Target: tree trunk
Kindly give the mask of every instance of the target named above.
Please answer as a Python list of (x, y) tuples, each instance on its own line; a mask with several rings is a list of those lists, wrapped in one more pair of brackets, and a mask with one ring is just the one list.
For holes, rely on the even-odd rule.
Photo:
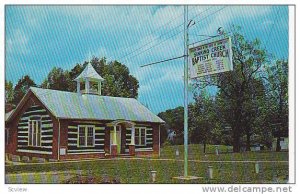
[(236, 104), (237, 110), (234, 111), (234, 120), (235, 120), (232, 128), (233, 136), (233, 152), (235, 153), (240, 152), (240, 141), (241, 131), (240, 129), (242, 125), (243, 127), (242, 123), (241, 118), (242, 120), (242, 108), (243, 90), (243, 86), (241, 86), (241, 95), (239, 99), (238, 97)]
[(236, 153), (240, 152), (240, 147), (239, 143), (235, 142), (233, 144), (233, 152)]
[(246, 151), (250, 151), (251, 150), (250, 145), (251, 147), (250, 142), (251, 144), (250, 139), (251, 135), (247, 130), (246, 135), (247, 136), (246, 143)]
[(233, 141), (233, 152), (235, 153), (240, 152), (240, 135), (241, 137), (240, 133), (241, 135), (240, 127), (241, 125), (239, 120), (238, 123), (237, 121), (233, 127), (232, 126), (232, 131), (233, 135), (232, 133), (233, 137), (232, 135), (233, 139), (232, 137)]
[(203, 144), (203, 152), (205, 155), (206, 151), (206, 141), (204, 141)]
[(240, 135), (238, 130), (235, 130), (233, 136), (233, 152), (236, 153), (240, 152)]
[(277, 143), (276, 148), (276, 152), (280, 152), (281, 150), (280, 141), (280, 137), (277, 137)]

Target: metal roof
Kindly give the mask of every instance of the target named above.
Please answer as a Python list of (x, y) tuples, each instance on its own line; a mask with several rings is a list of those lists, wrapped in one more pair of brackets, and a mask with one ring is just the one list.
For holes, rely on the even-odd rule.
[(108, 96), (103, 96), (88, 94), (84, 94), (54, 90), (31, 87), (30, 89), (36, 96), (47, 108), (56, 118), (77, 119), (102, 120), (123, 120), (145, 122), (149, 122), (164, 123), (164, 121), (157, 116), (135, 99), (133, 98), (112, 97)]
[(91, 64), (92, 63), (88, 63), (88, 64), (78, 77), (74, 79), (75, 81), (79, 80), (82, 81), (80, 80), (85, 80), (86, 78), (90, 78), (91, 80), (95, 79), (94, 80), (102, 81), (104, 80), (95, 70)]

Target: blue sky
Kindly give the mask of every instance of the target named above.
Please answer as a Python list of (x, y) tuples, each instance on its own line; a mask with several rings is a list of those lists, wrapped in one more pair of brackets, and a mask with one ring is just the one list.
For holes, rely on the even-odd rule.
[[(184, 47), (183, 36), (183, 6), (6, 6), (5, 13), (5, 40), (6, 52), (5, 71), (6, 79), (11, 81), (15, 84), (24, 75), (28, 74), (39, 85), (54, 66), (70, 70), (77, 63), (82, 63), (89, 58), (90, 53), (98, 57), (105, 57), (109, 60), (118, 60), (129, 67), (130, 72), (138, 79), (140, 84), (139, 93), (139, 101), (148, 106), (155, 114), (168, 109), (183, 105), (183, 59), (176, 60), (143, 68), (139, 65), (182, 55)], [(242, 26), (242, 33), (250, 40), (259, 38), (268, 51), (278, 58), (288, 59), (288, 6), (224, 6), (189, 6), (189, 18), (193, 18), (196, 23), (190, 30), (190, 43), (203, 39), (200, 35), (216, 35), (216, 30), (221, 26), (227, 31), (232, 24)]]

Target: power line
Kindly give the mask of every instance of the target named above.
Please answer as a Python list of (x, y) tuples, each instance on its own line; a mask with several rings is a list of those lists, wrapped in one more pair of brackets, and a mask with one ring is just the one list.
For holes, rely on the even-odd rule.
[(134, 53), (149, 45), (155, 41), (160, 39), (161, 38), (165, 35), (170, 33), (179, 27), (183, 25), (181, 23), (181, 25), (174, 27), (172, 30), (168, 31), (167, 32), (162, 34), (158, 37), (157, 37), (153, 40), (149, 42), (144, 44), (138, 48), (127, 54), (120, 58), (119, 60), (125, 59), (127, 58)]
[(185, 30), (182, 30), (177, 33), (171, 36), (164, 40), (163, 40), (160, 42), (152, 46), (145, 50), (144, 50), (141, 52), (133, 56), (132, 57), (132, 58), (136, 58), (135, 57), (142, 54), (155, 47), (166, 41), (171, 38), (175, 36), (180, 34), (180, 33), (184, 31)]
[(208, 15), (200, 20), (195, 22), (195, 24), (196, 26), (198, 22), (199, 25), (200, 22), (204, 20), (210, 16), (215, 14), (221, 11), (227, 7), (228, 6), (223, 6), (223, 7), (212, 13)]
[[(146, 36), (154, 34), (154, 32), (156, 32), (162, 28), (163, 28), (168, 25), (170, 24), (178, 18), (182, 16), (183, 14), (183, 13), (179, 15), (173, 19), (172, 19), (168, 22), (162, 25), (155, 29), (156, 30), (150, 31), (152, 32), (146, 35)], [(126, 54), (119, 59), (121, 60), (125, 57), (129, 55), (142, 48), (148, 44), (154, 41), (153, 39), (152, 41), (151, 41), (147, 43), (146, 43), (140, 47), (127, 54)], [(161, 36), (157, 38), (159, 38), (164, 35), (168, 33), (163, 33), (165, 34), (159, 35)], [(192, 8), (195, 9), (195, 8), (196, 7)], [(173, 30), (172, 28), (171, 32)]]
[[(175, 36), (184, 31), (185, 30), (182, 30), (180, 31), (176, 34), (170, 37), (169, 37), (166, 39), (162, 41), (155, 45), (154, 45), (151, 47), (137, 54), (132, 57), (133, 58), (153, 48), (159, 45), (169, 39)], [(210, 16), (215, 14), (224, 9), (225, 8), (227, 7), (225, 5), (224, 7), (218, 10), (213, 13), (208, 15), (202, 19), (196, 22), (195, 23), (196, 26), (198, 22), (199, 25), (200, 22), (204, 20)], [(202, 12), (203, 14), (206, 10)], [(179, 25), (181, 26), (184, 24)]]
[[(180, 31), (176, 34), (162, 41), (155, 45), (154, 45), (151, 47), (137, 54), (132, 57), (133, 58), (153, 48), (164, 42), (169, 39), (177, 35), (183, 31), (182, 29), (181, 31)], [(156, 62), (150, 63), (151, 64), (142, 65), (141, 67), (149, 66), (155, 64), (165, 62), (165, 61), (169, 61), (177, 59), (183, 57), (181, 56), (179, 57), (177, 57), (169, 59)], [(219, 12), (225, 8), (227, 7), (225, 5), (224, 7), (218, 10), (211, 14), (210, 14), (202, 19), (196, 22), (195, 21), (195, 26), (198, 22), (199, 24), (201, 20), (202, 21), (209, 17), (210, 16), (215, 14)]]
[[(183, 13), (179, 15), (178, 16), (171, 20), (167, 23), (162, 25), (155, 30), (154, 29), (151, 33), (152, 35), (155, 31), (156, 32), (161, 28), (165, 26), (170, 24), (178, 18), (184, 15), (184, 13)], [(192, 10), (196, 8), (195, 6), (194, 8), (190, 9)]]
[(141, 67), (144, 67), (156, 64), (165, 62), (178, 59), (181, 58), (182, 58), (186, 55), (181, 55), (183, 56), (175, 57), (168, 59), (160, 61), (147, 64), (143, 65), (139, 66)]
[[(124, 58), (127, 58), (128, 55), (130, 55), (135, 52), (139, 50), (145, 46), (146, 46), (150, 43), (154, 42), (155, 40), (160, 38), (161, 37), (166, 34), (169, 34), (167, 33), (160, 35), (160, 37), (156, 38), (157, 39), (151, 41), (147, 43), (146, 43), (140, 47), (127, 54), (126, 54), (120, 58), (118, 59), (121, 60)], [(156, 32), (160, 29), (170, 24), (178, 18), (184, 15), (183, 14), (183, 13), (177, 16), (177, 17), (162, 25), (156, 29), (150, 32), (152, 33), (148, 34), (147, 33), (147, 37), (149, 35), (155, 34), (153, 33)], [(170, 32), (177, 28), (178, 27), (184, 24), (182, 22), (182, 24), (176, 27), (169, 31)], [(202, 12), (201, 13), (196, 15), (195, 17), (194, 15), (194, 18), (201, 14)], [(196, 6), (191, 9), (192, 10), (193, 10), (197, 7)], [(206, 10), (204, 11), (206, 11), (212, 8), (213, 7), (211, 7)], [(125, 48), (121, 50), (127, 49)]]
[(203, 13), (211, 9), (212, 9), (213, 6), (210, 7), (203, 11), (193, 16), (191, 19), (194, 19), (199, 16)]
[[(183, 24), (182, 22), (181, 24), (175, 27), (169, 31), (166, 31), (168, 32), (162, 34), (158, 37), (151, 41), (143, 45), (131, 52), (125, 55), (118, 60), (120, 60), (128, 58), (128, 56), (129, 56), (134, 53), (149, 45), (155, 41), (160, 39), (161, 38), (165, 35), (170, 33), (176, 29), (184, 25)], [(201, 12), (192, 18), (195, 18), (204, 13), (212, 8), (213, 7), (210, 7), (205, 10)], [(139, 55), (134, 55), (134, 57), (140, 55), (138, 54)], [(171, 20), (169, 23), (173, 21), (175, 20)], [(174, 36), (172, 36), (168, 38), (166, 39), (168, 39), (172, 37)], [(179, 15), (181, 16), (184, 14)], [(181, 30), (179, 33), (182, 32)], [(163, 43), (165, 41), (164, 39)], [(158, 46), (160, 44), (159, 42)], [(152, 46), (151, 48), (153, 48)], [(147, 50), (149, 50), (148, 48)]]

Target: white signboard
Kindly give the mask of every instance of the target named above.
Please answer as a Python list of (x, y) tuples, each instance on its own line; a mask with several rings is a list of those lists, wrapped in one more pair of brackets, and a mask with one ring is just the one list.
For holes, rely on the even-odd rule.
[(229, 36), (225, 38), (219, 40), (189, 48), (190, 63), (189, 67), (190, 73), (190, 78), (195, 78), (203, 76), (208, 75), (224, 72), (233, 70), (232, 57), (231, 40)]

